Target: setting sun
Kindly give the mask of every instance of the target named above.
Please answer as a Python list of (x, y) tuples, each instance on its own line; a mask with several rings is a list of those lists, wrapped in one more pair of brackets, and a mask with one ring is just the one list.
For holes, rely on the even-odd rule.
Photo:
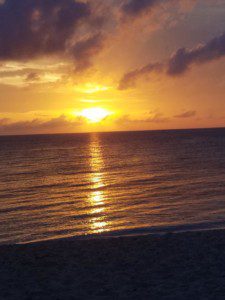
[(81, 116), (85, 117), (87, 120), (93, 123), (97, 123), (100, 122), (108, 116), (110, 115), (110, 112), (105, 109), (101, 108), (87, 108), (89, 109), (85, 109), (81, 112)]

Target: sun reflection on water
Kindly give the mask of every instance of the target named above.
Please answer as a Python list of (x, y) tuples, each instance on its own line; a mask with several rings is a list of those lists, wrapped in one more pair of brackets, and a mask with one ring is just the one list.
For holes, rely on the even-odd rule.
[(93, 202), (96, 204), (101, 205), (99, 204), (104, 204), (104, 196), (102, 191), (93, 191), (91, 197)]
[(88, 198), (92, 208), (90, 212), (91, 215), (95, 214), (99, 214), (99, 216), (91, 218), (90, 221), (90, 231), (93, 233), (101, 233), (107, 230), (108, 223), (106, 219), (104, 214), (105, 210), (105, 194), (103, 189), (105, 185), (104, 182), (104, 174), (102, 171), (104, 167), (104, 160), (102, 154), (101, 144), (99, 140), (99, 136), (96, 134), (92, 134), (90, 142), (90, 165), (91, 169), (90, 178), (92, 185), (91, 191)]

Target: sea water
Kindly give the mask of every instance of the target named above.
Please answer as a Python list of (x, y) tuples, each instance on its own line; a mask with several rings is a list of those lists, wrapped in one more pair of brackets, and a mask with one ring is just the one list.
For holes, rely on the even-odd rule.
[(191, 230), (199, 230), (225, 227), (225, 129), (207, 129), (203, 130), (125, 132), (51, 135), (15, 136), (0, 136), (0, 243), (14, 243), (29, 242), (66, 237), (81, 237), (104, 236), (172, 232)]

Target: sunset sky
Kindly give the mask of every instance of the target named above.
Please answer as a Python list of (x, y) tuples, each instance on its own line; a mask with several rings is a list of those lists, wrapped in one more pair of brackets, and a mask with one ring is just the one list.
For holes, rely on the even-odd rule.
[(21, 134), (79, 132), (123, 130), (140, 130), (215, 127), (225, 127), (225, 0), (69, 0), (0, 0), (0, 134)]

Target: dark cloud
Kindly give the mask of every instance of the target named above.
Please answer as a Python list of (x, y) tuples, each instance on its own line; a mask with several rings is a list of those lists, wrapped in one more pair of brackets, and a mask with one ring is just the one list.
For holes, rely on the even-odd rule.
[(92, 65), (91, 64), (90, 57), (91, 57), (97, 54), (102, 50), (104, 43), (104, 38), (102, 34), (99, 33), (92, 36), (78, 42), (77, 42), (73, 48), (72, 53), (73, 51), (73, 56), (77, 62), (76, 70), (82, 70), (87, 68)]
[(0, 60), (9, 60), (28, 59), (42, 55), (54, 54), (65, 51), (68, 41), (74, 33), (78, 22), (90, 15), (90, 11), (87, 4), (71, 0), (25, 0), (21, 1), (15, 0), (6, 0), (4, 4), (0, 5)]
[(190, 118), (196, 116), (197, 112), (196, 114), (196, 111), (190, 110), (191, 111), (186, 111), (186, 112), (173, 116), (176, 118)]
[(162, 1), (160, 0), (130, 0), (122, 6), (122, 10), (124, 14), (130, 16), (135, 17), (145, 12), (150, 10)]
[(166, 4), (172, 5), (171, 6), (174, 11), (176, 5), (178, 5), (180, 12), (183, 12), (190, 11), (197, 2), (197, 0), (123, 0), (122, 3), (121, 8), (123, 15), (134, 18), (141, 16), (146, 13), (150, 13), (156, 8), (162, 6), (163, 10), (164, 10)]
[(25, 121), (11, 122), (8, 118), (0, 119), (0, 134), (31, 134), (38, 133), (61, 132), (72, 131), (83, 124), (83, 120), (81, 118), (77, 118), (73, 120), (69, 120), (63, 115), (58, 117), (45, 121), (39, 119), (35, 119), (30, 121)]
[(136, 82), (140, 77), (148, 75), (155, 71), (160, 72), (166, 72), (170, 76), (175, 76), (181, 75), (187, 71), (191, 65), (196, 64), (201, 64), (209, 62), (220, 58), (225, 56), (225, 33), (224, 33), (218, 37), (214, 38), (207, 43), (194, 48), (190, 50), (183, 48), (178, 49), (174, 55), (165, 63), (159, 63), (149, 64), (139, 69), (134, 70), (127, 73), (123, 76), (119, 83), (119, 89), (123, 90), (134, 86)]
[(190, 50), (185, 49), (187, 48), (182, 48), (177, 51), (173, 56), (169, 62), (168, 69), (168, 74), (171, 75), (179, 75), (187, 71), (192, 64), (201, 64), (220, 58), (220, 57), (225, 56), (225, 34), (224, 32), (221, 36), (214, 38), (206, 44), (202, 45)]
[[(75, 0), (25, 0), (21, 1), (15, 0), (7, 0), (2, 4), (0, 4), (0, 61), (15, 60), (13, 61), (28, 60), (45, 56), (57, 56), (74, 58), (78, 69), (91, 66), (91, 58), (99, 52), (102, 47), (103, 37), (100, 33), (104, 23), (103, 17), (96, 16), (92, 6), (87, 2)], [(80, 34), (90, 36), (85, 40), (80, 41)]]
[(153, 72), (158, 72), (162, 70), (163, 66), (163, 65), (159, 63), (154, 63), (156, 64), (149, 64), (145, 66), (142, 68), (134, 70), (125, 74), (122, 78), (119, 83), (119, 87), (117, 87), (121, 90), (124, 90), (135, 85), (136, 81), (137, 80), (141, 77), (149, 74)]

